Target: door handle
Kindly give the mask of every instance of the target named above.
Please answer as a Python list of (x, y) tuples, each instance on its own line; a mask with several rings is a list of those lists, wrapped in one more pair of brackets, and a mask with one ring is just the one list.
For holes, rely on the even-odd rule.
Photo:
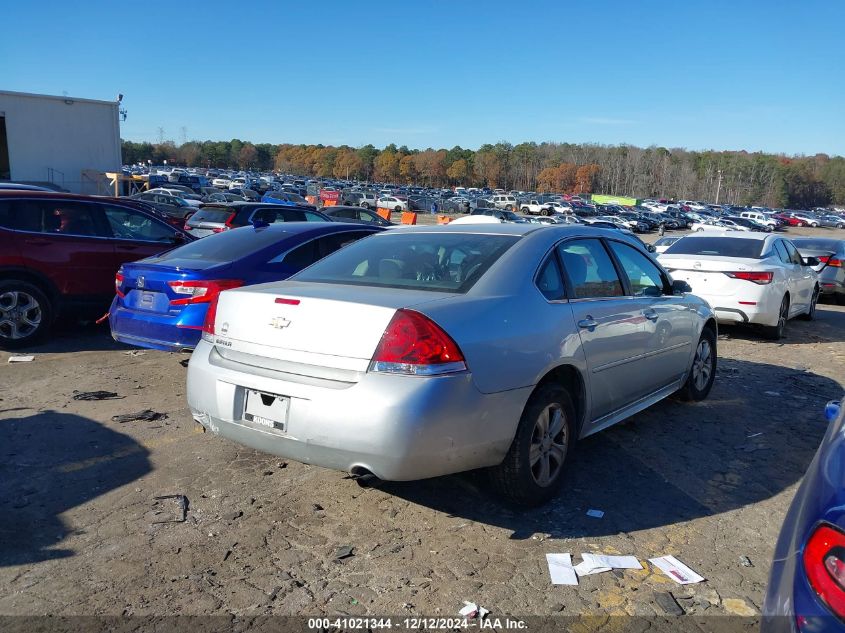
[(597, 327), (598, 323), (589, 315), (584, 319), (577, 322), (578, 327), (583, 329), (587, 329), (591, 331)]
[(647, 319), (655, 322), (659, 319), (659, 314), (653, 309), (648, 309), (643, 312), (643, 316)]

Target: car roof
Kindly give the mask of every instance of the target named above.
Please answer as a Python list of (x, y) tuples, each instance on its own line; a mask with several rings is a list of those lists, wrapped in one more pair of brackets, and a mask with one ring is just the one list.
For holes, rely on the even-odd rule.
[(344, 232), (366, 230), (372, 230), (379, 233), (385, 229), (376, 225), (349, 223), (325, 222), (285, 222), (283, 223), (276, 223), (255, 227), (252, 225), (248, 225), (227, 231), (221, 234), (229, 234), (238, 231), (250, 230), (250, 229), (263, 232), (268, 231), (275, 233), (284, 234), (295, 235), (307, 233), (327, 233)]
[(783, 237), (782, 236), (759, 232), (752, 231), (744, 232), (729, 232), (707, 231), (703, 231), (688, 235), (690, 236), (699, 237), (717, 237), (731, 239), (753, 239), (761, 241), (764, 241), (769, 238)]

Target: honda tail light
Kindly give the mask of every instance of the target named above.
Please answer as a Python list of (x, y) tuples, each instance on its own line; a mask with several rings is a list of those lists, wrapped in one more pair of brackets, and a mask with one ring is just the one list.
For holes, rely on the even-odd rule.
[(818, 258), (820, 262), (825, 264), (830, 267), (834, 267), (838, 268), (842, 267), (842, 260), (831, 256), (822, 256)]
[(724, 274), (731, 278), (745, 280), (761, 285), (765, 285), (771, 283), (773, 279), (773, 272), (745, 271), (739, 271), (737, 272), (725, 272)]
[(441, 328), (427, 317), (415, 311), (400, 309), (394, 315), (382, 336), (369, 367), (370, 371), (376, 372), (411, 375), (438, 375), (466, 370), (465, 358), (453, 339)]
[(124, 274), (120, 271), (118, 271), (115, 276), (115, 289), (117, 296), (122, 298), (126, 295), (122, 290), (122, 286), (125, 278)]
[(845, 534), (840, 529), (828, 524), (822, 524), (815, 529), (808, 540), (803, 553), (803, 567), (810, 585), (819, 598), (839, 617), (845, 617)]
[(207, 309), (202, 329), (202, 339), (208, 342), (213, 342), (213, 337), (215, 334), (215, 323), (217, 310), (219, 299), (219, 294), (215, 294), (211, 300)]
[(170, 305), (183, 305), (205, 303), (212, 301), (221, 291), (239, 287), (243, 285), (243, 280), (229, 279), (221, 280), (199, 280), (173, 281), (167, 282), (172, 291), (178, 295), (184, 295), (182, 298), (170, 300)]

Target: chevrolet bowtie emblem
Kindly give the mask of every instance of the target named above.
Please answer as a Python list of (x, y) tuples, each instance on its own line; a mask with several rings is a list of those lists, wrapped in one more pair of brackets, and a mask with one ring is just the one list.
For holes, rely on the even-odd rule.
[(278, 329), (282, 329), (287, 327), (290, 325), (291, 321), (283, 317), (273, 317), (270, 322), (270, 326)]

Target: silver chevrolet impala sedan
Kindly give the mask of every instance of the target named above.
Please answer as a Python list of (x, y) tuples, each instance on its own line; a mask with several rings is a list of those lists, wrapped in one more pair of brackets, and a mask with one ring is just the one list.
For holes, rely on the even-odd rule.
[(511, 500), (528, 505), (542, 504), (555, 494), (576, 439), (595, 433), (678, 391), (685, 399), (700, 400), (709, 395), (716, 373), (717, 324), (712, 309), (682, 282), (674, 282), (635, 239), (616, 231), (574, 225), (466, 224), (461, 226), (409, 227), (374, 235), (349, 245), (285, 281), (225, 291), (210, 303), (201, 342), (192, 355), (188, 372), (188, 402), (195, 420), (213, 432), (257, 449), (310, 464), (341, 470), (366, 479), (411, 480), (488, 467), (493, 486)]

